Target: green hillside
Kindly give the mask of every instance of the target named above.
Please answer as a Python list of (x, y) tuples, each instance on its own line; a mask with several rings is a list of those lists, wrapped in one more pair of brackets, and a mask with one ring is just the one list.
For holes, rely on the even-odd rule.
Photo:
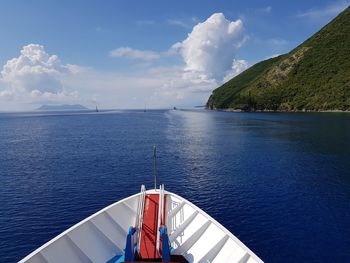
[(280, 110), (285, 111), (308, 110), (350, 110), (350, 9), (349, 7), (331, 22), (302, 44), (287, 54), (258, 63), (237, 76), (215, 90), (207, 102), (207, 107), (213, 109), (240, 109), (249, 111), (256, 110)]

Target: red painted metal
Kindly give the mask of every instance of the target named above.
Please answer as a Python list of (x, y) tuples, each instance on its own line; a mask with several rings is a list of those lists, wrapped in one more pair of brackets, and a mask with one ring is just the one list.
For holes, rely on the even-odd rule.
[(159, 254), (156, 249), (156, 244), (158, 221), (159, 194), (146, 194), (145, 199), (144, 212), (143, 223), (142, 227), (141, 240), (139, 254), (139, 258), (143, 260), (152, 259), (157, 259), (162, 257)]

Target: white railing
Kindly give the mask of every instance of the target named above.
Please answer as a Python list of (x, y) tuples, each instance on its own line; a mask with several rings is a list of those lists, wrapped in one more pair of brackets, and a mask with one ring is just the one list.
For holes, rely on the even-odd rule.
[(137, 247), (137, 252), (139, 252), (140, 248), (140, 244), (141, 238), (142, 228), (144, 213), (144, 208), (145, 196), (146, 190), (144, 185), (141, 185), (141, 189), (139, 197), (136, 220), (135, 225), (137, 233), (137, 241), (136, 239)]
[(160, 185), (159, 194), (159, 198), (158, 215), (158, 220), (157, 231), (156, 248), (159, 253), (160, 241), (160, 234), (159, 230), (161, 225), (164, 224), (164, 184)]

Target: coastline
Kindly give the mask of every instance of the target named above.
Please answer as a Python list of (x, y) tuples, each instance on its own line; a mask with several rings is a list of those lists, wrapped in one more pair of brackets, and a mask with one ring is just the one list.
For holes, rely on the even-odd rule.
[(217, 111), (224, 112), (235, 112), (254, 113), (269, 113), (273, 112), (278, 113), (350, 113), (350, 110), (336, 110), (338, 109), (332, 110), (305, 110), (307, 109), (301, 110), (263, 110), (247, 111), (240, 109), (229, 108), (225, 109), (214, 109), (204, 108), (207, 110)]

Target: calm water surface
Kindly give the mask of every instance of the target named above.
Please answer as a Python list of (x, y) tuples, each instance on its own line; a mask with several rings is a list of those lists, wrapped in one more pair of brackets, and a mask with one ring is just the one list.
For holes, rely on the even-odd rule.
[(152, 147), (157, 144), (159, 181), (165, 184), (166, 189), (179, 194), (193, 202), (219, 221), (266, 262), (348, 262), (350, 257), (350, 114), (332, 113), (276, 114), (270, 113), (232, 113), (201, 111), (131, 111), (88, 113), (0, 113), (0, 262), (17, 261), (64, 230), (95, 212), (124, 197), (138, 192), (142, 182), (150, 189), (152, 185)]

